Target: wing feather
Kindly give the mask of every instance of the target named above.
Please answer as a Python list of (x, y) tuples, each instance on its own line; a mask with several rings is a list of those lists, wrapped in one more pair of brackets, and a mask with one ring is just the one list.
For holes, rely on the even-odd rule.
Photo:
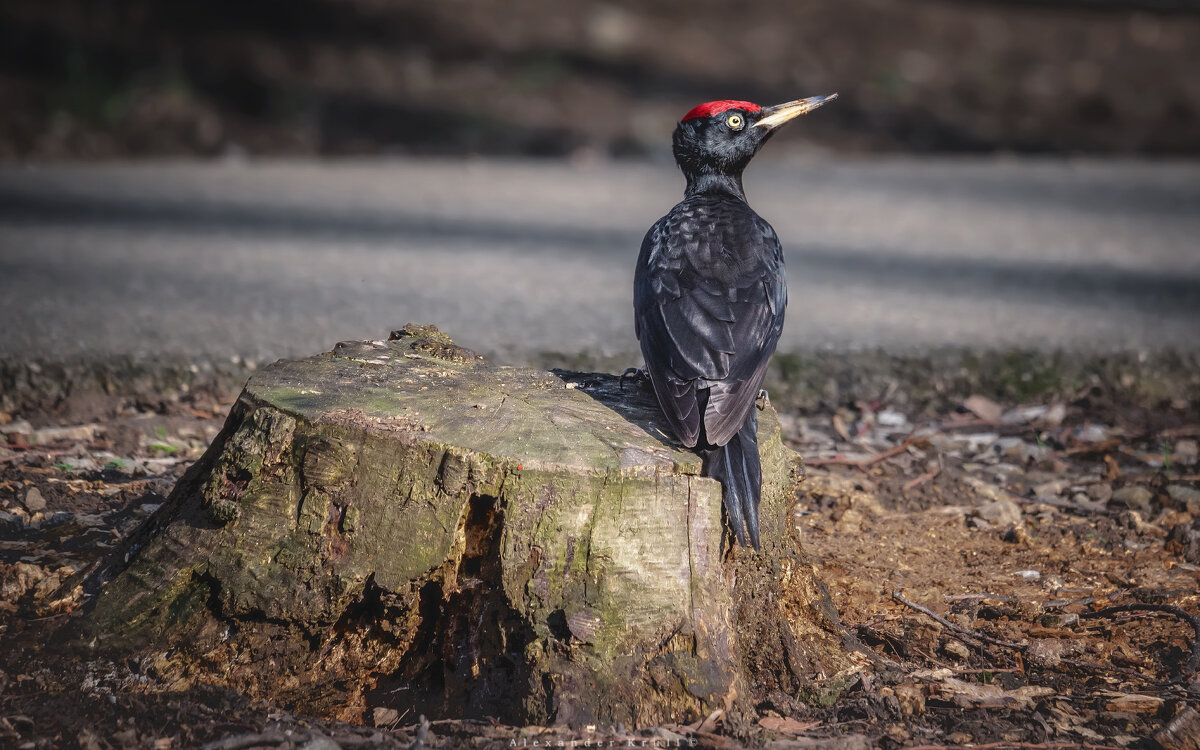
[(635, 276), (635, 326), (654, 390), (672, 431), (689, 448), (702, 440), (710, 445), (724, 445), (740, 430), (755, 400), (782, 329), (786, 295), (780, 244), (773, 230), (743, 202), (727, 196), (697, 196), (683, 201), (651, 228), (644, 239)]

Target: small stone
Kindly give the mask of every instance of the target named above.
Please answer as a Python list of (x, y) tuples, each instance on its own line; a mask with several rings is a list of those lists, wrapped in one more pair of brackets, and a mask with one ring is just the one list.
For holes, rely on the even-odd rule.
[(1119, 504), (1131, 509), (1144, 510), (1150, 510), (1153, 493), (1144, 487), (1137, 485), (1129, 485), (1114, 491), (1111, 497), (1111, 502)]
[(1192, 465), (1200, 461), (1200, 443), (1193, 439), (1181, 439), (1174, 445), (1173, 458), (1177, 463), (1187, 465)]
[(1033, 489), (1034, 496), (1038, 498), (1054, 497), (1063, 494), (1071, 485), (1070, 480), (1061, 479), (1047, 482), (1037, 485)]
[(1001, 420), (1004, 424), (1026, 424), (1043, 418), (1049, 408), (1045, 406), (1031, 406), (1029, 407), (1019, 407), (1005, 412)]
[(1036, 445), (1017, 438), (1003, 438), (994, 445), (993, 449), (998, 451), (1000, 455), (1026, 463), (1039, 460), (1047, 455), (1047, 450)]
[(1012, 495), (1002, 488), (994, 484), (982, 480), (977, 477), (967, 475), (962, 478), (963, 483), (971, 487), (977, 497), (991, 502), (1004, 501), (1011, 501)]
[(841, 533), (856, 533), (860, 531), (864, 519), (862, 514), (853, 508), (849, 508), (842, 512), (841, 517), (836, 521), (835, 530)]
[(1200, 490), (1186, 485), (1176, 484), (1172, 484), (1167, 487), (1168, 496), (1173, 500), (1177, 508), (1184, 509), (1190, 514), (1195, 517), (1200, 516)]
[(27, 435), (29, 445), (47, 445), (60, 442), (87, 442), (93, 440), (98, 432), (102, 431), (102, 427), (98, 425), (80, 425), (64, 427), (48, 427), (35, 430)]
[(31, 513), (39, 512), (45, 509), (46, 505), (45, 499), (37, 488), (33, 487), (27, 491), (23, 499), (22, 503), (27, 510)]
[(1100, 503), (1108, 503), (1111, 499), (1113, 495), (1113, 490), (1111, 484), (1106, 482), (1098, 482), (1087, 486), (1086, 491), (1087, 496), (1093, 500)]
[(1071, 499), (1074, 504), (1085, 510), (1095, 512), (1101, 512), (1105, 510), (1105, 504), (1101, 502), (1095, 501), (1086, 494), (1082, 493), (1075, 493)]
[(60, 462), (72, 471), (80, 472), (99, 471), (101, 467), (93, 458), (86, 457), (63, 457)]
[(17, 434), (22, 435), (27, 435), (33, 432), (33, 426), (27, 421), (23, 420), (12, 421), (6, 424), (0, 425), (0, 434), (11, 435)]
[(968, 521), (969, 526), (982, 531), (986, 531), (991, 529), (992, 525), (987, 521), (977, 517), (971, 517)]
[(974, 514), (978, 517), (994, 525), (1004, 526), (1021, 523), (1022, 515), (1020, 507), (1014, 502), (1010, 500), (996, 500), (975, 509)]
[(942, 647), (943, 652), (961, 661), (968, 660), (970, 652), (967, 647), (959, 641), (951, 639), (946, 642)]

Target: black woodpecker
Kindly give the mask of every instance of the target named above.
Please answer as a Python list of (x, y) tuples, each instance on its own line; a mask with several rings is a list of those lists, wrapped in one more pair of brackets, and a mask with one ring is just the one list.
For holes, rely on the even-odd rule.
[(749, 161), (779, 126), (836, 98), (835, 94), (766, 107), (743, 101), (715, 101), (695, 107), (682, 118), (673, 134), (673, 154), (686, 179), (685, 198), (650, 228), (642, 243), (634, 280), (635, 329), (645, 361), (645, 370), (670, 429), (685, 446), (697, 449), (703, 459), (704, 474), (722, 482), (724, 506), (738, 543), (760, 548), (758, 510), (761, 492), (761, 468), (756, 434), (757, 416), (755, 406), (769, 361), (782, 331), (787, 298), (782, 249), (774, 229), (748, 206), (741, 176)]

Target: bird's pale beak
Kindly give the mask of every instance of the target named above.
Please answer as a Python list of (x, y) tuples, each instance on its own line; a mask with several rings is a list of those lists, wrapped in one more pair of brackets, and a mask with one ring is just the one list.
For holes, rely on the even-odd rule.
[(765, 108), (762, 111), (763, 117), (756, 122), (754, 126), (772, 130), (796, 117), (807, 113), (838, 97), (837, 92), (829, 95), (804, 98)]

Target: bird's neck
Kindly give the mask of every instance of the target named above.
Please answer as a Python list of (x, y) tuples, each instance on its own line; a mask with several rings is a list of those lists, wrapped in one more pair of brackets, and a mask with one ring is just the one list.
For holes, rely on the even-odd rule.
[(733, 196), (743, 201), (746, 199), (742, 183), (742, 173), (735, 174), (711, 173), (702, 173), (700, 174), (685, 174), (687, 182), (685, 193), (685, 197), (689, 197), (702, 194), (725, 193)]

